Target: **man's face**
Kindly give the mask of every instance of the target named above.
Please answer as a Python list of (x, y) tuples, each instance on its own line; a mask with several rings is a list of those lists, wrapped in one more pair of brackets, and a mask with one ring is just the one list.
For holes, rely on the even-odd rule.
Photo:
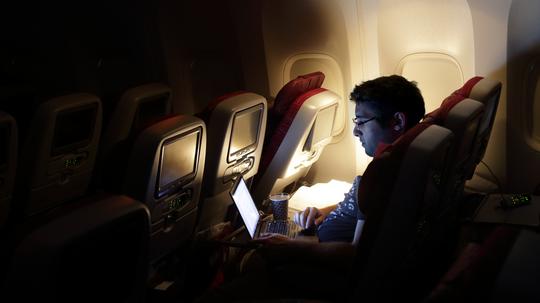
[(373, 157), (376, 149), (379, 143), (386, 143), (388, 144), (393, 142), (395, 138), (391, 129), (390, 124), (386, 125), (382, 125), (378, 120), (371, 118), (377, 117), (367, 104), (357, 103), (355, 109), (355, 117), (357, 122), (352, 133), (359, 138), (367, 155)]

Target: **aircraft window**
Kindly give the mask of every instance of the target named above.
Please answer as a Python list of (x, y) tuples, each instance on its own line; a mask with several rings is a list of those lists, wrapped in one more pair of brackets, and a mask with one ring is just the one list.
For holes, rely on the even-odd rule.
[(324, 72), (325, 78), (322, 87), (330, 90), (340, 96), (340, 104), (337, 108), (337, 111), (334, 123), (333, 135), (337, 135), (344, 129), (346, 121), (346, 107), (347, 109), (348, 92), (344, 92), (342, 72), (337, 62), (331, 56), (320, 54), (303, 54), (293, 56), (286, 61), (284, 71), (284, 84), (297, 77), (306, 74), (316, 71)]
[(396, 69), (396, 73), (401, 75), (410, 80), (416, 81), (425, 101), (426, 112), (430, 112), (439, 107), (444, 98), (452, 93), (456, 87), (462, 86), (464, 82), (462, 69), (458, 62), (449, 55), (438, 53), (415, 53), (404, 57), (399, 63)]

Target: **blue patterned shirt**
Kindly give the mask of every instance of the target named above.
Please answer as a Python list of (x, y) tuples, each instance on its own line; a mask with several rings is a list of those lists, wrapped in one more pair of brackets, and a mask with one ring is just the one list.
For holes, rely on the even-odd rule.
[(348, 193), (346, 193), (342, 202), (338, 203), (337, 207), (332, 211), (328, 215), (319, 226), (317, 231), (320, 242), (331, 242), (336, 241), (351, 242), (353, 239), (358, 219), (366, 219), (359, 209), (357, 200), (358, 190), (360, 184), (361, 176), (357, 176), (354, 180), (351, 188)]

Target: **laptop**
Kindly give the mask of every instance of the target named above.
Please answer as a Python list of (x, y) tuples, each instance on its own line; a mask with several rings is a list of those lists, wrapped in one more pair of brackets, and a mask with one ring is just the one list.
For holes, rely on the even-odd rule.
[(252, 239), (258, 238), (261, 234), (268, 233), (277, 233), (285, 235), (294, 239), (301, 229), (301, 228), (292, 221), (290, 220), (262, 220), (259, 212), (255, 204), (247, 186), (242, 176), (238, 176), (235, 181), (234, 185), (231, 190), (230, 194), (249, 233)]

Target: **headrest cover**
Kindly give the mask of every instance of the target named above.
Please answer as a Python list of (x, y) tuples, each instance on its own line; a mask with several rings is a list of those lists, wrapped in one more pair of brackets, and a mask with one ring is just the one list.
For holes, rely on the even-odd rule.
[(474, 77), (469, 80), (460, 88), (453, 92), (453, 93), (443, 100), (440, 107), (426, 115), (426, 120), (439, 125), (443, 124), (452, 108), (464, 99), (468, 98), (473, 88), (484, 77)]
[(410, 143), (423, 131), (433, 123), (427, 122), (421, 122), (416, 125), (407, 131), (399, 137), (391, 144), (379, 143), (376, 150), (374, 158), (379, 158), (383, 156), (383, 154), (388, 152), (391, 153), (397, 150), (404, 152), (407, 148)]
[(284, 115), (291, 104), (297, 97), (306, 92), (318, 88), (320, 88), (324, 80), (325, 76), (322, 72), (318, 71), (310, 74), (302, 75), (288, 82), (278, 93), (274, 102), (274, 105), (272, 109), (273, 113), (280, 116)]
[(217, 98), (213, 100), (200, 112), (194, 115), (201, 119), (206, 123), (208, 123), (212, 112), (217, 106), (219, 104), (225, 100), (248, 92), (246, 91), (236, 91), (234, 92), (228, 93)]
[(108, 125), (103, 137), (100, 147), (100, 152), (105, 158), (125, 140), (132, 136), (154, 120), (164, 115), (172, 113), (171, 97), (172, 93), (169, 87), (160, 83), (152, 83), (131, 88), (126, 91), (115, 106), (108, 120)]
[(259, 171), (264, 172), (271, 162), (273, 158), (277, 152), (281, 143), (285, 137), (296, 115), (305, 101), (311, 97), (319, 93), (326, 91), (326, 89), (322, 88), (311, 90), (301, 95), (293, 101), (294, 101), (285, 113), (285, 116), (283, 117), (274, 131), (271, 137), (265, 144), (265, 149), (264, 149), (259, 169)]

